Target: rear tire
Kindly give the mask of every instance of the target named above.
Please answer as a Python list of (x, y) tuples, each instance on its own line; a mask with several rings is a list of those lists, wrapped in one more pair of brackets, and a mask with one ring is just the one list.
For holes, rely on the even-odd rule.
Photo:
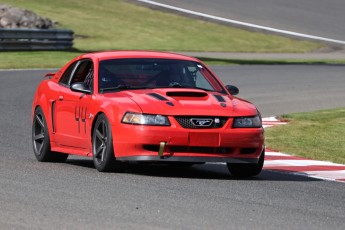
[(41, 162), (64, 162), (68, 158), (68, 154), (65, 154), (51, 151), (51, 149), (49, 133), (46, 120), (43, 112), (41, 108), (39, 107), (35, 110), (32, 127), (32, 140), (34, 153), (37, 160)]
[(227, 163), (227, 166), (229, 171), (233, 176), (238, 177), (252, 177), (257, 175), (261, 172), (263, 167), (265, 154), (265, 150), (263, 150), (260, 156), (258, 163)]

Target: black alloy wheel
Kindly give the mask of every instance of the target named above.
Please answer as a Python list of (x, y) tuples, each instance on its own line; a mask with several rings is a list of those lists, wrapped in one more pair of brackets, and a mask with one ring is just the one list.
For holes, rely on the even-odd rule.
[(101, 172), (120, 171), (122, 167), (121, 166), (121, 162), (116, 161), (114, 153), (113, 142), (111, 127), (107, 118), (104, 114), (100, 114), (97, 119), (93, 130), (92, 139), (93, 162), (96, 169)]

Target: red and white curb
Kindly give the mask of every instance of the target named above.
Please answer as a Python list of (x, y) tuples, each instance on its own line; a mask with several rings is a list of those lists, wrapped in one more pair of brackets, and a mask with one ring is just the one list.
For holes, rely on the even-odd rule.
[[(345, 182), (345, 165), (322, 161), (307, 159), (302, 157), (292, 156), (288, 154), (274, 151), (266, 149), (265, 157), (264, 170), (270, 170), (288, 172), (300, 175), (302, 175), (319, 179), (337, 181), (341, 182)], [(273, 117), (263, 118), (263, 126), (266, 128), (271, 127), (277, 125), (287, 124), (287, 122), (280, 121)]]
[(262, 118), (263, 126), (265, 128), (266, 128), (278, 125), (282, 125), (287, 124), (287, 122), (281, 121), (274, 117), (268, 117), (266, 118)]

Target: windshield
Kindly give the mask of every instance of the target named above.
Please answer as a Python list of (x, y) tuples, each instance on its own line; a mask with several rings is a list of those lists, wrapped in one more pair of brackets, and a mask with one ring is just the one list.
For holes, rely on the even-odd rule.
[(130, 89), (163, 88), (194, 88), (209, 91), (216, 91), (224, 93), (223, 89), (214, 77), (200, 63), (189, 61), (162, 59), (113, 59), (101, 61), (99, 67), (99, 91), (103, 92)]

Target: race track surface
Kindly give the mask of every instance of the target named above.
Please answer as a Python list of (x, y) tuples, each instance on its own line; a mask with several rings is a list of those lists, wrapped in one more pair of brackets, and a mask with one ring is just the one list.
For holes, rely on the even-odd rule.
[(212, 68), (225, 84), (232, 84), (239, 87), (240, 93), (238, 96), (243, 98), (252, 102), (257, 106), (264, 117), (284, 114), (296, 112), (305, 112), (332, 108), (345, 107), (345, 65), (291, 65), (277, 66), (261, 65), (262, 66), (245, 65), (237, 66), (214, 66)]
[[(92, 159), (72, 157), (65, 163), (40, 163), (35, 160), (31, 145), (31, 130), (30, 113), (32, 97), (36, 86), (48, 70), (42, 71), (0, 71), (0, 189), (0, 229), (7, 229), (225, 229), (345, 229), (345, 208), (343, 204), (345, 196), (345, 184), (269, 171), (265, 171), (256, 178), (244, 180), (234, 179), (229, 175), (225, 166), (213, 164), (183, 168), (160, 166), (131, 165), (127, 173), (99, 173), (93, 168)], [(268, 98), (269, 90), (275, 89), (278, 82), (266, 81), (264, 75), (254, 79), (249, 73), (254, 72), (278, 73), (280, 68), (237, 66), (239, 67), (216, 67), (212, 68), (227, 82), (231, 81), (240, 86), (242, 97), (256, 98), (263, 110), (270, 104), (274, 105), (278, 104), (275, 98), (264, 103), (264, 98)], [(292, 71), (296, 74), (300, 68), (301, 74), (290, 80), (296, 82), (293, 88), (287, 79), (281, 83), (290, 87), (277, 89), (273, 95), (277, 97), (281, 90), (281, 97), (309, 92), (313, 92), (313, 85), (326, 85), (330, 87), (328, 80), (337, 75), (341, 68), (326, 66), (317, 67), (319, 72), (325, 71), (325, 78), (309, 76), (313, 83), (307, 84), (299, 79), (316, 73), (297, 66), (287, 66), (281, 68), (280, 76)], [(282, 108), (278, 107), (266, 113), (279, 113)], [(319, 103), (310, 102), (316, 109), (320, 107)], [(337, 88), (340, 83), (334, 80), (332, 86)], [(287, 104), (288, 109), (293, 110), (294, 106)]]
[(269, 27), (301, 33), (318, 36), (345, 41), (345, 32), (344, 28), (345, 20), (345, 16), (344, 12), (345, 6), (345, 1), (341, 0), (333, 0), (329, 1), (319, 0), (248, 0), (214, 0), (210, 1), (206, 0), (156, 0), (156, 2), (162, 3), (186, 9), (226, 18)]

